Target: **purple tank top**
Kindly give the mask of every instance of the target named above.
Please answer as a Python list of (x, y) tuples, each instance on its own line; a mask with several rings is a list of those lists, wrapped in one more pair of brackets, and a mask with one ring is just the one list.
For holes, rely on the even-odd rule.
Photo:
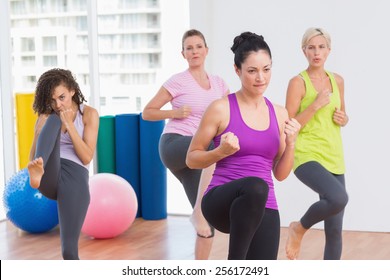
[(230, 109), (230, 121), (224, 132), (214, 138), (214, 144), (216, 148), (220, 143), (221, 135), (227, 132), (232, 132), (239, 138), (240, 150), (234, 154), (223, 159), (217, 162), (213, 177), (206, 191), (206, 193), (213, 188), (231, 181), (245, 177), (253, 176), (261, 178), (269, 184), (269, 193), (266, 208), (278, 209), (272, 176), (272, 172), (273, 162), (278, 152), (280, 140), (280, 134), (278, 124), (273, 106), (269, 100), (265, 98), (265, 101), (268, 107), (269, 113), (270, 123), (268, 128), (264, 130), (255, 130), (246, 125), (241, 115), (235, 93), (228, 96)]
[[(74, 149), (73, 143), (69, 134), (61, 132), (60, 141), (60, 157), (66, 159), (73, 161), (86, 168), (87, 169), (89, 169), (89, 163), (88, 165), (84, 165), (79, 158), (76, 153)], [(84, 129), (83, 116), (80, 112), (84, 112), (84, 104), (80, 104), (80, 110), (77, 111), (77, 114), (75, 119), (74, 122), (75, 127), (80, 137), (83, 137)]]

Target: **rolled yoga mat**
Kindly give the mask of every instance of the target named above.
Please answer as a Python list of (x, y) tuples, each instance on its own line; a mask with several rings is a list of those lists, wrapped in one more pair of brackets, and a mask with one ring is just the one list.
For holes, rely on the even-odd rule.
[(115, 130), (116, 152), (116, 174), (127, 180), (133, 188), (136, 194), (138, 205), (137, 217), (142, 216), (141, 211), (142, 207), (141, 198), (140, 171), (140, 151), (139, 114), (121, 114), (115, 116)]
[(20, 170), (26, 167), (29, 161), (29, 156), (33, 141), (35, 124), (37, 119), (37, 114), (35, 114), (32, 107), (34, 100), (34, 93), (15, 93), (16, 107), (16, 119), (17, 135), (19, 167)]
[(160, 159), (158, 148), (159, 144), (159, 139), (165, 125), (165, 121), (144, 121), (140, 115), (140, 153), (141, 157), (140, 161), (141, 179), (141, 193), (142, 217), (146, 220), (154, 220), (165, 219), (167, 216), (167, 171)]
[(98, 135), (97, 146), (97, 169), (98, 173), (109, 173), (116, 174), (115, 149), (115, 116), (101, 116), (100, 119)]

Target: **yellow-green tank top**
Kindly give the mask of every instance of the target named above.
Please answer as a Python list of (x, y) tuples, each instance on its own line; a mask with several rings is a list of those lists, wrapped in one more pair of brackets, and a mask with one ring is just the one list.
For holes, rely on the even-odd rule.
[[(294, 170), (301, 165), (310, 161), (316, 161), (326, 168), (330, 172), (334, 174), (345, 174), (345, 166), (340, 126), (333, 122), (333, 114), (336, 108), (340, 109), (340, 95), (338, 86), (333, 74), (331, 72), (325, 71), (330, 79), (332, 88), (332, 93), (329, 104), (318, 110), (312, 118), (301, 130), (297, 138), (295, 151)], [(305, 83), (306, 93), (301, 102), (298, 114), (303, 111), (315, 100), (317, 93), (305, 69), (300, 74)]]

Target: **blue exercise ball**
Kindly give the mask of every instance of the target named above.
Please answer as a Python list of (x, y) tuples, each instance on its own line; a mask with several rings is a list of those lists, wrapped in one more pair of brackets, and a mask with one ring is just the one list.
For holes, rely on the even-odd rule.
[(41, 194), (38, 189), (33, 189), (29, 183), (29, 175), (26, 167), (13, 175), (6, 184), (3, 195), (3, 201), (7, 218), (17, 227), (25, 231), (32, 233), (41, 233), (49, 231), (58, 225), (58, 217), (57, 202), (54, 200), (50, 200)]

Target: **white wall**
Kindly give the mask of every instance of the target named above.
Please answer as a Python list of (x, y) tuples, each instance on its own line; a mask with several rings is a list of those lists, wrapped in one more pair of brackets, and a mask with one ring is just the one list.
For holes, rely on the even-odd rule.
[[(189, 29), (189, 0), (160, 0), (161, 10), (162, 42), (162, 51), (163, 49), (162, 62), (163, 67), (159, 73), (158, 71), (157, 79), (154, 91), (149, 94), (149, 96), (144, 96), (143, 99), (145, 102), (143, 106), (153, 97), (164, 82), (174, 74), (185, 70), (188, 66), (186, 60), (182, 57), (181, 50), (182, 48), (181, 43), (182, 37), (184, 32)], [(168, 169), (167, 172), (167, 210), (169, 214), (188, 214), (192, 213), (191, 205), (189, 203), (184, 190), (181, 184)], [(166, 108), (170, 109), (170, 104), (166, 104)]]
[[(300, 49), (300, 41), (305, 30), (309, 27), (316, 26), (325, 28), (332, 36), (332, 51), (328, 59), (327, 68), (342, 75), (345, 80), (345, 89), (346, 109), (351, 121), (343, 130), (343, 136), (347, 171), (346, 180), (350, 200), (345, 213), (344, 226), (345, 230), (380, 231), (390, 232), (390, 185), (388, 177), (390, 170), (390, 147), (387, 126), (388, 106), (390, 102), (390, 91), (388, 87), (390, 58), (390, 39), (389, 34), (390, 20), (386, 1), (376, 0), (367, 1), (311, 0), (286, 1), (282, 0), (265, 1), (257, 0), (190, 0), (190, 27), (203, 31), (209, 44), (208, 70), (223, 77), (233, 92), (239, 88), (239, 81), (233, 71), (233, 55), (230, 49), (234, 37), (244, 31), (252, 31), (263, 35), (271, 48), (273, 59), (273, 75), (271, 84), (266, 94), (273, 102), (284, 105), (286, 89), (289, 79), (308, 65)], [(317, 197), (314, 193), (296, 179), (293, 172), (285, 182), (276, 182), (276, 189), (280, 210), (282, 226), (287, 226), (290, 221), (298, 219)]]

